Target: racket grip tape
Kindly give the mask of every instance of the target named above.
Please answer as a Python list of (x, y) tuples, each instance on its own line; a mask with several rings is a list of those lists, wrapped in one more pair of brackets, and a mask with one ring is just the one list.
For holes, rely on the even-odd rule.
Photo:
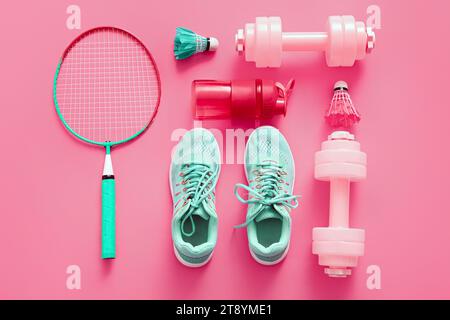
[(103, 176), (102, 183), (102, 259), (108, 259), (115, 258), (116, 254), (116, 229), (115, 206), (115, 183), (114, 176)]

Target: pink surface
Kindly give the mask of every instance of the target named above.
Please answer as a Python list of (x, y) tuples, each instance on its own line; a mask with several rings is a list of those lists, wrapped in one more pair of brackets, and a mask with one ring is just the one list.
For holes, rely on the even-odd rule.
[[(448, 80), (450, 45), (446, 38), (450, 29), (449, 1), (377, 1), (382, 13), (382, 29), (377, 32), (377, 47), (371, 55), (351, 69), (327, 68), (323, 54), (286, 54), (281, 69), (258, 69), (234, 53), (234, 35), (238, 27), (260, 15), (281, 15), (286, 31), (322, 31), (328, 15), (349, 13), (365, 21), (365, 10), (373, 1), (340, 0), (306, 1), (235, 1), (129, 1), (77, 1), (82, 13), (82, 30), (68, 30), (65, 25), (68, 1), (12, 2), (3, 5), (1, 24), (3, 48), (1, 52), (1, 98), (3, 109), (1, 132), (1, 156), (0, 298), (135, 298), (144, 299), (167, 298), (335, 299), (450, 298), (450, 203), (448, 199), (450, 171), (450, 152), (448, 148)], [(182, 266), (173, 255), (170, 228), (172, 214), (168, 180), (170, 153), (175, 144), (170, 138), (175, 129), (193, 127), (190, 109), (190, 82), (195, 79), (251, 79), (257, 76), (287, 82), (292, 76), (298, 82), (290, 100), (287, 118), (273, 121), (285, 135), (292, 146), (297, 172), (295, 193), (302, 195), (301, 206), (292, 213), (293, 221), (291, 247), (285, 262), (275, 267), (259, 266), (249, 255), (245, 231), (231, 228), (244, 220), (245, 208), (233, 196), (233, 185), (245, 180), (242, 165), (224, 165), (217, 190), (217, 206), (220, 219), (218, 244), (212, 262), (204, 268), (192, 270)], [(115, 25), (131, 31), (147, 45), (158, 65), (162, 83), (162, 100), (155, 122), (141, 138), (112, 152), (117, 183), (118, 259), (106, 262), (100, 259), (100, 182), (104, 150), (83, 144), (69, 135), (58, 120), (52, 101), (52, 80), (59, 56), (67, 44), (80, 32), (98, 25)], [(353, 101), (363, 116), (355, 136), (368, 156), (368, 179), (351, 187), (351, 226), (366, 229), (366, 252), (350, 279), (328, 279), (311, 252), (312, 228), (328, 224), (328, 184), (314, 180), (314, 153), (329, 133), (323, 115), (329, 104), (331, 87), (340, 78), (349, 83)], [(220, 39), (220, 49), (214, 54), (198, 55), (190, 60), (176, 63), (172, 55), (175, 26), (185, 26)], [(67, 290), (66, 285), (66, 267), (77, 264), (81, 269), (81, 290)], [(368, 290), (366, 268), (377, 264), (381, 269), (381, 290)], [(232, 128), (229, 121), (203, 123), (208, 128)]]

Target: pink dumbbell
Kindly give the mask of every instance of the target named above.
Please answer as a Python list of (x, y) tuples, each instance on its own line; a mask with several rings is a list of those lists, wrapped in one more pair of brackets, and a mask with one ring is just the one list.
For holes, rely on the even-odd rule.
[(351, 274), (351, 267), (357, 267), (358, 258), (364, 254), (364, 247), (365, 231), (361, 229), (355, 229), (349, 228), (349, 204), (350, 182), (359, 181), (366, 178), (366, 168), (367, 158), (365, 153), (361, 151), (359, 142), (355, 141), (353, 135), (345, 131), (336, 131), (329, 136), (327, 141), (323, 142), (321, 151), (317, 152), (315, 156), (315, 178), (322, 181), (330, 181), (330, 203), (329, 228), (313, 228), (313, 254), (317, 254), (319, 258), (319, 265), (325, 266), (325, 273), (332, 277), (345, 277)]
[(361, 60), (375, 47), (375, 34), (371, 28), (365, 26), (364, 22), (358, 21), (352, 16), (329, 16), (327, 24), (327, 31), (323, 32), (282, 32), (282, 25), (280, 17), (257, 17), (255, 23), (247, 23), (244, 29), (239, 29), (235, 37), (236, 49), (239, 53), (245, 52), (245, 60), (256, 62), (256, 67), (279, 67), (281, 64), (281, 56), (283, 51), (325, 51), (327, 64), (331, 67), (344, 66), (352, 66), (356, 60)]

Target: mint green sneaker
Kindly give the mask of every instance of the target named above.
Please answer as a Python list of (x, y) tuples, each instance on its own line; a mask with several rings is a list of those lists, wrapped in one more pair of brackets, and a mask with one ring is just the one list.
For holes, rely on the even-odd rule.
[[(245, 169), (248, 185), (236, 184), (234, 191), (236, 196), (240, 202), (248, 204), (246, 222), (235, 228), (247, 227), (247, 232), (250, 252), (256, 261), (265, 265), (273, 265), (283, 260), (288, 251), (290, 239), (291, 225), (290, 210), (298, 206), (297, 196), (292, 195), (295, 176), (294, 160), (289, 146), (283, 135), (275, 127), (265, 126), (256, 129), (250, 136), (247, 143), (245, 153)], [(238, 192), (240, 188), (248, 191), (248, 199), (243, 199)]]
[(215, 187), (219, 176), (221, 159), (219, 147), (212, 133), (206, 129), (196, 128), (186, 133), (177, 145), (172, 157), (170, 172), (170, 185), (173, 202), (172, 236), (175, 254), (179, 261), (183, 264), (190, 267), (199, 267), (204, 265), (211, 259), (217, 240), (217, 216), (215, 206)]

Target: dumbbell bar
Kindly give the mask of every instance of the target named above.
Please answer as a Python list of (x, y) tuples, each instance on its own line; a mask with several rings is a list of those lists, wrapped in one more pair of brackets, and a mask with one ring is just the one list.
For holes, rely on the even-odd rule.
[(321, 151), (317, 152), (315, 156), (315, 178), (322, 181), (330, 181), (330, 203), (329, 228), (313, 228), (313, 254), (319, 255), (319, 265), (325, 266), (325, 273), (332, 277), (345, 277), (351, 274), (351, 267), (357, 267), (358, 256), (363, 256), (364, 250), (365, 231), (361, 229), (355, 229), (349, 228), (349, 208), (350, 182), (360, 181), (366, 178), (366, 169), (367, 157), (365, 153), (360, 150), (360, 145), (348, 131), (336, 131), (329, 136), (327, 141), (323, 142)]
[(366, 54), (371, 52), (375, 45), (375, 34), (371, 28), (365, 26), (364, 22), (358, 21), (352, 16), (330, 16), (328, 19), (326, 32), (282, 32), (282, 25), (280, 17), (257, 17), (255, 23), (247, 23), (244, 29), (239, 29), (235, 37), (236, 49), (239, 53), (245, 52), (245, 57), (246, 61), (252, 61), (256, 63), (256, 67), (280, 67), (281, 62), (282, 51), (325, 51), (327, 64), (331, 67), (346, 66), (353, 66), (356, 60), (362, 60)]

